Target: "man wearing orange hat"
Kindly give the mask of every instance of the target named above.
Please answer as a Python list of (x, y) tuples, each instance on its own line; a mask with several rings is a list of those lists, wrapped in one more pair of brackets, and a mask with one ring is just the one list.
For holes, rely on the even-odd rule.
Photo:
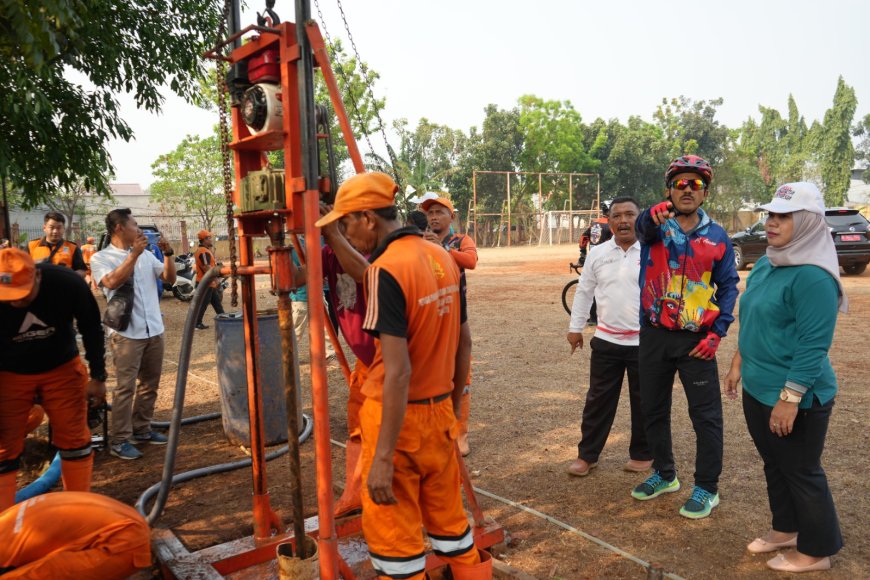
[[(0, 250), (0, 387), (0, 511), (14, 504), (17, 473), (28, 421), (35, 397), (39, 396), (52, 425), (52, 442), (60, 451), (64, 490), (89, 491), (93, 461), (90, 432), (87, 425), (87, 409), (89, 401), (94, 406), (100, 405), (105, 399), (104, 337), (98, 305), (82, 278), (68, 268), (44, 263), (37, 265), (27, 253), (16, 249)], [(76, 341), (76, 327), (83, 338), (90, 374), (81, 361)]]
[(434, 552), (449, 563), (455, 579), (491, 578), (491, 560), (480, 560), (462, 504), (455, 440), (458, 431), (452, 400), (456, 375), (465, 378), (468, 366), (457, 357), (460, 329), (465, 313), (458, 268), (444, 249), (423, 240), (417, 227), (401, 227), (395, 202), (396, 183), (386, 174), (374, 172), (353, 176), (339, 187), (334, 208), (316, 223), (320, 227), (338, 220), (349, 242), (362, 254), (370, 254), (371, 265), (364, 272), (367, 313), (362, 327), (376, 338), (376, 352), (362, 390), (366, 398), (359, 415), (362, 438), (362, 475), (367, 484), (363, 494), (363, 529), (374, 568), (381, 578), (424, 578), (426, 558), (422, 532), (424, 524)]
[[(455, 215), (455, 211), (451, 201), (443, 196), (432, 199), (425, 199), (420, 206), (427, 214), (428, 227), (423, 239), (440, 245), (449, 252), (459, 267), (464, 292), (467, 292), (465, 269), (472, 270), (476, 268), (478, 257), (476, 245), (470, 236), (453, 233), (451, 226)], [(460, 348), (469, 358), (469, 372), (459, 403), (455, 404), (458, 412), (460, 431), (458, 442), (460, 451), (463, 456), (471, 454), (468, 439), (468, 426), (470, 415), (470, 393), (471, 379), (470, 362), (472, 341), (470, 327), (466, 320), (461, 327)]]
[[(197, 285), (201, 281), (205, 274), (209, 270), (217, 264), (213, 251), (213, 236), (208, 230), (202, 230), (197, 233), (199, 245), (194, 255), (196, 272), (196, 279)], [(214, 279), (206, 290), (207, 294), (203, 299), (202, 305), (197, 318), (196, 328), (201, 330), (209, 328), (202, 321), (209, 302), (217, 315), (224, 314), (221, 299), (221, 293), (217, 291), (218, 280)]]
[(45, 494), (24, 501), (0, 514), (0, 575), (4, 580), (21, 579), (95, 578), (104, 579), (119, 579), (128, 577), (139, 569), (149, 567), (151, 563), (150, 534), (148, 526), (143, 517), (133, 508), (108, 497), (92, 493), (70, 492)]

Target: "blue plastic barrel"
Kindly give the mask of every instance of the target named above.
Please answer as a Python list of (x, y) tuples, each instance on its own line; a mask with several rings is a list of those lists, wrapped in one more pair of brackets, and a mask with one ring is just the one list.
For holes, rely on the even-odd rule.
[[(228, 440), (233, 444), (251, 447), (243, 317), (240, 313), (233, 313), (215, 316), (216, 354), (223, 427)], [(267, 446), (286, 442), (288, 433), (282, 362), (281, 341), (277, 311), (258, 312), (258, 326), (260, 357), (260, 369), (263, 405), (264, 437)], [(301, 389), (297, 389), (298, 426), (302, 427)]]

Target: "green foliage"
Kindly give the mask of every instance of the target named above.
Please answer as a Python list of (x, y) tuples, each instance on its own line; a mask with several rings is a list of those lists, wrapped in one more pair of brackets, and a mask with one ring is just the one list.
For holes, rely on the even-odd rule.
[(670, 147), (669, 157), (673, 158), (685, 154), (696, 154), (706, 159), (715, 167), (721, 164), (725, 155), (725, 147), (728, 137), (728, 129), (715, 120), (717, 110), (724, 102), (722, 98), (709, 101), (695, 101), (683, 96), (669, 100), (664, 99), (653, 115)]
[(653, 205), (661, 200), (664, 189), (663, 173), (671, 157), (671, 147), (665, 139), (662, 130), (657, 126), (646, 122), (636, 116), (631, 116), (625, 126), (618, 124), (609, 128), (611, 146), (609, 153), (601, 167), (603, 197), (610, 198), (626, 195), (635, 198), (643, 207)]
[[(0, 102), (0, 174), (22, 191), (22, 207), (32, 207), (61, 191), (72, 189), (81, 181), (86, 189), (102, 195), (109, 194), (108, 177), (113, 170), (106, 142), (113, 137), (129, 141), (134, 135), (121, 116), (115, 94), (125, 92), (133, 94), (137, 106), (156, 113), (164, 102), (159, 90), (163, 85), (184, 98), (192, 99), (197, 87), (196, 79), (201, 73), (201, 53), (214, 39), (220, 15), (218, 2), (197, 0), (2, 0), (0, 15), (0, 86), (4, 87), (4, 97)], [(84, 82), (70, 79), (84, 77)]]
[(863, 179), (866, 183), (870, 183), (870, 114), (868, 114), (857, 123), (853, 129), (853, 135), (861, 139), (855, 151), (855, 160), (865, 164), (866, 169), (863, 174)]
[(202, 227), (210, 231), (216, 223), (215, 219), (225, 214), (225, 200), (223, 192), (223, 178), (219, 140), (217, 134), (204, 138), (187, 135), (174, 151), (160, 156), (152, 165), (153, 174), (158, 179), (151, 186), (151, 199), (169, 209), (198, 215), (201, 219)]
[(824, 189), (825, 201), (828, 206), (838, 206), (843, 204), (850, 184), (851, 169), (855, 155), (851, 137), (851, 124), (857, 105), (854, 89), (846, 84), (840, 76), (834, 98), (832, 108), (827, 110), (824, 117), (824, 128), (821, 140), (820, 159), (820, 171)]
[[(457, 171), (448, 176), (447, 183), (454, 206), (458, 208), (466, 208), (474, 193), (472, 180), (474, 170), (489, 171), (514, 171), (518, 169), (518, 161), (523, 150), (524, 139), (519, 125), (519, 110), (515, 108), (509, 110), (499, 109), (495, 104), (489, 104), (484, 109), (484, 118), (481, 130), (471, 126), (464, 147), (458, 154)], [(506, 189), (504, 176), (487, 174), (480, 174), (477, 178), (477, 202), (481, 212), (501, 211)]]
[[(424, 118), (419, 121), (415, 130), (409, 130), (407, 119), (400, 119), (394, 122), (394, 131), (399, 137), (399, 149), (396, 153), (395, 167), (386, 159), (371, 152), (368, 156), (370, 169), (384, 172), (391, 175), (398, 174), (402, 186), (406, 188), (410, 187), (420, 194), (427, 191), (446, 191), (449, 177), (458, 170), (457, 164), (460, 152), (464, 150), (466, 138), (461, 131), (454, 130), (444, 125), (438, 125)], [(406, 195), (404, 191), (399, 194), (403, 199)], [(402, 198), (399, 204), (405, 204)]]

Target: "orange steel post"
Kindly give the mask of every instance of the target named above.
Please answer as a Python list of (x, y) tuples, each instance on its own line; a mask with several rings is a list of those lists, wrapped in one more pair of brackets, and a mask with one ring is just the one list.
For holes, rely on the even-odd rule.
[[(246, 357), (252, 465), (254, 536), (256, 540), (268, 539), (273, 531), (278, 531), (282, 526), (279, 518), (271, 508), (266, 480), (265, 444), (263, 420), (262, 389), (261, 381), (255, 284), (253, 276), (243, 276), (242, 281), (242, 302)], [(250, 236), (244, 235), (240, 237), (240, 257), (244, 266), (253, 262), (252, 242)]]
[[(322, 260), (308, 260), (308, 276), (309, 324), (312, 395), (314, 418), (315, 450), (319, 528), (318, 540), (321, 565), (321, 578), (338, 578), (338, 548), (335, 527), (332, 487), (332, 465), (329, 423), (329, 408), (324, 341), (324, 311), (322, 307), (323, 285)], [(314, 225), (319, 217), (319, 191), (309, 190), (304, 193), (305, 242), (308, 255), (320, 255), (320, 230)]]
[(316, 23), (312, 20), (306, 23), (306, 31), (311, 45), (315, 60), (320, 68), (335, 112), (356, 173), (361, 173), (366, 171), (352, 131), (336, 80), (330, 65), (329, 59), (324, 40)]

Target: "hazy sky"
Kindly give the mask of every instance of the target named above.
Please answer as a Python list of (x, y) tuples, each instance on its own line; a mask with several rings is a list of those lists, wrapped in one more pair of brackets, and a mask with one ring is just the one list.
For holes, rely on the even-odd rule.
[[(867, 0), (737, 0), (693, 3), (649, 0), (568, 1), (396, 0), (343, 0), (349, 26), (362, 58), (382, 76), (375, 86), (376, 96), (386, 98), (385, 121), (406, 117), (414, 126), (421, 117), (462, 130), (482, 123), (484, 107), (490, 102), (506, 108), (514, 106), (519, 95), (534, 94), (545, 99), (570, 100), (586, 122), (637, 115), (649, 121), (661, 99), (684, 95), (695, 100), (725, 98), (717, 119), (729, 127), (737, 127), (750, 116), (757, 117), (759, 103), (787, 113), (787, 97), (792, 93), (806, 121), (821, 120), (832, 99), (840, 74), (855, 89), (858, 100), (856, 119), (870, 113), (870, 42), (867, 38), (870, 4)], [(209, 134), (218, 115), (198, 110), (168, 93), (163, 115), (155, 116), (137, 110), (129, 97), (121, 96), (124, 115), (137, 135), (134, 143), (113, 142), (110, 146), (118, 182), (138, 182), (145, 188), (153, 181), (150, 166), (160, 154), (171, 151), (186, 134)], [(350, 48), (335, 0), (319, 0), (328, 32)], [(277, 0), (275, 9), (284, 20), (293, 20), (293, 1)], [(244, 25), (254, 21), (253, 12), (243, 15)], [(372, 137), (375, 148), (383, 149), (381, 137)], [(264, 1), (252, 0), (253, 8), (262, 9)]]

